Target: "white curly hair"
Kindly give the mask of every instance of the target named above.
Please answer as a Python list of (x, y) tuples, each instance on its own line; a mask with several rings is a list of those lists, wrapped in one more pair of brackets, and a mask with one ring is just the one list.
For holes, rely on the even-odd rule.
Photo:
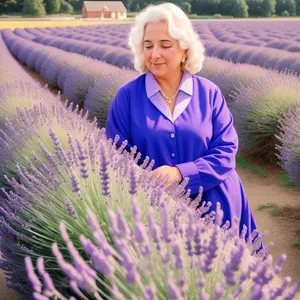
[(143, 50), (143, 40), (145, 27), (148, 22), (154, 22), (165, 21), (168, 25), (168, 32), (171, 37), (179, 41), (179, 45), (182, 50), (188, 49), (185, 63), (182, 64), (182, 70), (194, 74), (201, 71), (203, 63), (205, 49), (197, 33), (194, 29), (191, 22), (183, 10), (174, 4), (170, 3), (164, 3), (155, 5), (151, 4), (137, 14), (135, 18), (135, 22), (130, 31), (128, 44), (134, 56), (134, 66), (136, 70), (142, 73), (145, 73), (149, 71), (144, 63)]

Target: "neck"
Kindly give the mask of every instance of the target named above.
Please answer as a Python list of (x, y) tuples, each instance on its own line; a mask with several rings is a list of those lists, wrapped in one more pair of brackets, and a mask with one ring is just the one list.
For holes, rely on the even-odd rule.
[(175, 73), (175, 72), (170, 75), (167, 77), (155, 77), (157, 81), (164, 93), (168, 96), (172, 96), (177, 90), (179, 86), (183, 73), (180, 69), (179, 71)]

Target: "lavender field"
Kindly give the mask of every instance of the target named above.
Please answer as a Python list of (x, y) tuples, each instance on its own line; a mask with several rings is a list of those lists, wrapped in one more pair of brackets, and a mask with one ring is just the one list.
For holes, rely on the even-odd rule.
[[(283, 255), (274, 263), (271, 257), (261, 260), (270, 245), (256, 253), (264, 236), (257, 232), (248, 237), (246, 229), (241, 237), (236, 236), (237, 224), (221, 224), (222, 213), (220, 209), (209, 217), (199, 218), (210, 207), (208, 202), (195, 213), (194, 207), (202, 194), (192, 203), (189, 190), (185, 192), (186, 181), (179, 185), (165, 186), (166, 178), (154, 178), (152, 174), (153, 161), (148, 157), (139, 168), (137, 164), (141, 156), (134, 147), (129, 155), (116, 147), (117, 140), (106, 141), (104, 129), (109, 107), (114, 96), (121, 85), (139, 76), (134, 68), (127, 40), (130, 24), (76, 27), (4, 29), (0, 32), (0, 248), (2, 255), (0, 268), (5, 270), (9, 287), (27, 299), (51, 299), (130, 299), (133, 295), (138, 299), (294, 299), (300, 288), (300, 282), (291, 284), (291, 277), (284, 278), (279, 275), (287, 256)], [(300, 77), (300, 26), (298, 21), (274, 22), (221, 22), (194, 22), (195, 27), (206, 48), (206, 57), (203, 68), (197, 75), (210, 79), (220, 87), (232, 113), (239, 136), (240, 148), (251, 157), (271, 165), (279, 164), (296, 187), (300, 188)], [(41, 76), (49, 87), (42, 87), (23, 70), (23, 64)], [(57, 87), (68, 100), (64, 102), (48, 90)], [(274, 287), (273, 280), (281, 282)]]

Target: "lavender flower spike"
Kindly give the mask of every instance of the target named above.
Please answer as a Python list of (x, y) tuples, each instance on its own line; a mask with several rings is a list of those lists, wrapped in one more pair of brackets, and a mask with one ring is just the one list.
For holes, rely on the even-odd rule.
[(44, 284), (44, 294), (49, 297), (53, 296), (55, 293), (55, 288), (52, 280), (50, 276), (45, 270), (44, 263), (44, 259), (41, 257), (40, 256), (37, 260), (37, 266), (39, 273), (43, 276)]
[(66, 208), (68, 213), (71, 217), (76, 218), (76, 213), (74, 208), (68, 198), (69, 197), (65, 197), (64, 202), (66, 206)]
[(39, 293), (41, 293), (41, 290), (42, 284), (35, 273), (31, 258), (28, 256), (26, 256), (25, 259), (25, 264), (27, 272), (27, 273), (29, 279), (32, 284), (33, 290)]

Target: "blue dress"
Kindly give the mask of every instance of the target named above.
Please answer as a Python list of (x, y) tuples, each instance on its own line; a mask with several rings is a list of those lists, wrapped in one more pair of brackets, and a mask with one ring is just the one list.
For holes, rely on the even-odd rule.
[(106, 137), (113, 139), (117, 133), (121, 137), (117, 145), (119, 147), (124, 139), (128, 141), (127, 149), (135, 145), (138, 151), (142, 153), (141, 161), (147, 156), (155, 161), (154, 169), (163, 165), (178, 166), (183, 178), (189, 177), (189, 182), (185, 189), (191, 189), (191, 198), (195, 198), (199, 191), (199, 187), (203, 186), (203, 194), (202, 201), (209, 201), (213, 204), (208, 212), (216, 210), (216, 203), (219, 202), (224, 213), (223, 224), (227, 219), (231, 224), (235, 215), (240, 219), (240, 234), (244, 224), (248, 229), (246, 237), (256, 228), (255, 222), (242, 183), (235, 169), (236, 165), (236, 155), (238, 148), (238, 139), (231, 114), (220, 90), (215, 84), (204, 78), (184, 72), (179, 87), (179, 92), (173, 116), (159, 93), (160, 88), (152, 73), (148, 72), (125, 84), (118, 91), (110, 107), (106, 124)]

